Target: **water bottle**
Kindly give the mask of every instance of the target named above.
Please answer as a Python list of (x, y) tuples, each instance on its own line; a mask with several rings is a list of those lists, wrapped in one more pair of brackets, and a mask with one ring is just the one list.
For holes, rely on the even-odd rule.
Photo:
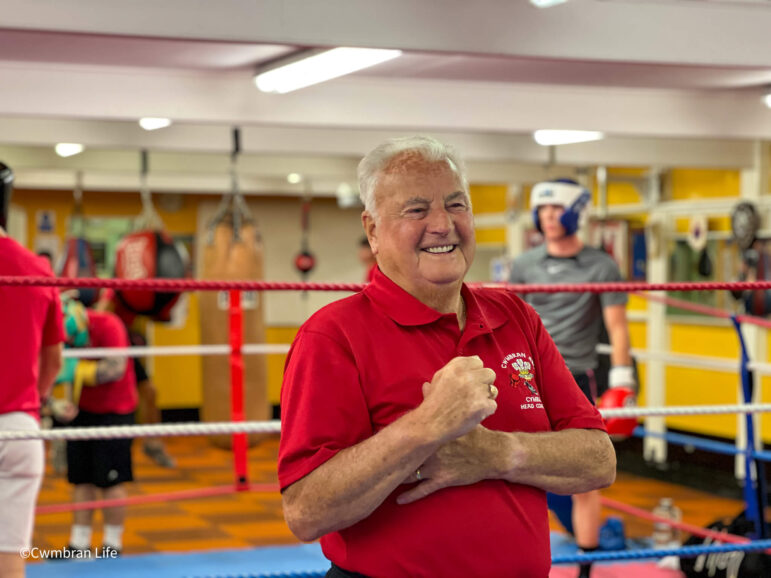
[[(682, 545), (680, 530), (669, 525), (663, 522), (654, 522), (652, 538), (653, 540), (653, 547), (660, 549), (677, 548)], [(661, 498), (658, 504), (653, 510), (653, 514), (662, 518), (677, 522), (682, 521), (682, 512), (673, 502), (672, 498)]]

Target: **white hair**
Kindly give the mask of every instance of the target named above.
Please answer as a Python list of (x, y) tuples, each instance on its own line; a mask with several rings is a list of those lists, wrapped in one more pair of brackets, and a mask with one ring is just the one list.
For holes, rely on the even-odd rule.
[(360, 162), (358, 166), (359, 195), (366, 210), (377, 220), (377, 215), (374, 191), (382, 173), (396, 157), (406, 153), (414, 153), (419, 155), (428, 162), (440, 162), (445, 161), (456, 174), (461, 181), (464, 191), (468, 194), (468, 183), (464, 163), (455, 149), (429, 136), (417, 135), (415, 136), (395, 138), (387, 140), (368, 153)]

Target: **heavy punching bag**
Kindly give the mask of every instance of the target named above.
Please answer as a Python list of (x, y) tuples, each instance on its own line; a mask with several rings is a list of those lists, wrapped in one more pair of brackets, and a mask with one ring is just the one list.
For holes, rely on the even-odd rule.
[[(141, 189), (140, 193), (143, 209), (135, 224), (136, 231), (124, 237), (120, 242), (116, 250), (115, 277), (120, 279), (135, 280), (156, 278), (160, 279), (169, 278), (174, 279), (185, 278), (187, 271), (187, 261), (185, 253), (178, 248), (170, 237), (163, 229), (163, 224), (152, 203), (151, 193), (147, 185), (147, 152), (142, 150)], [(133, 313), (146, 316), (156, 321), (166, 322), (171, 319), (171, 310), (179, 298), (180, 292), (164, 292), (149, 290), (128, 290), (123, 289), (115, 291), (117, 298), (123, 306)]]
[[(206, 227), (200, 278), (220, 280), (263, 280), (263, 247), (257, 226), (243, 198), (238, 192), (235, 164), (238, 148), (238, 140), (236, 132), (232, 166), (233, 191), (224, 197), (215, 215)], [(203, 402), (201, 414), (203, 421), (231, 421), (230, 371), (229, 358), (225, 356), (203, 356)], [(249, 421), (270, 419), (270, 408), (267, 398), (267, 365), (265, 355), (244, 355), (244, 418)], [(202, 291), (200, 297), (201, 340), (206, 344), (229, 344), (229, 292)], [(265, 343), (265, 334), (262, 293), (256, 292), (241, 292), (241, 303), (243, 314), (243, 343)], [(231, 448), (232, 436), (209, 436), (210, 440), (217, 446)], [(248, 438), (250, 446), (256, 444), (263, 436), (251, 433)]]
[[(132, 233), (124, 237), (116, 248), (115, 278), (135, 280), (139, 279), (162, 278), (180, 279), (185, 277), (186, 267), (185, 259), (168, 234), (160, 230), (145, 230)], [(179, 298), (180, 292), (163, 292), (148, 290), (122, 290), (116, 290), (116, 296), (124, 306), (135, 314), (147, 316), (157, 321), (168, 322), (171, 318), (171, 310)]]

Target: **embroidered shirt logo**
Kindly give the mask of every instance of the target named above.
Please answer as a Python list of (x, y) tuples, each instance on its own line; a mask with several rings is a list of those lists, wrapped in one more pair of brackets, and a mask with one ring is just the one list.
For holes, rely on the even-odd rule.
[(509, 383), (514, 389), (523, 384), (532, 395), (526, 394), (525, 403), (521, 404), (520, 409), (543, 409), (541, 398), (535, 385), (534, 363), (532, 357), (524, 353), (513, 353), (506, 356), (502, 362), (501, 367), (505, 369), (510, 367)]
[(528, 382), (532, 380), (534, 376), (532, 372), (532, 364), (529, 362), (522, 359), (516, 359), (512, 366), (513, 371), (518, 374), (519, 378), (528, 381)]

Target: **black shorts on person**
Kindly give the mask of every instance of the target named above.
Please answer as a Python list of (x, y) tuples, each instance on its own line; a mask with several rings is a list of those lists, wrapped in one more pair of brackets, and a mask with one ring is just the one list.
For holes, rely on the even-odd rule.
[[(133, 480), (131, 453), (131, 439), (69, 440), (67, 446), (68, 481), (72, 484), (92, 484), (101, 488), (107, 488)], [(81, 410), (70, 425), (74, 427), (92, 427), (130, 425), (134, 424), (134, 414), (96, 414)]]

